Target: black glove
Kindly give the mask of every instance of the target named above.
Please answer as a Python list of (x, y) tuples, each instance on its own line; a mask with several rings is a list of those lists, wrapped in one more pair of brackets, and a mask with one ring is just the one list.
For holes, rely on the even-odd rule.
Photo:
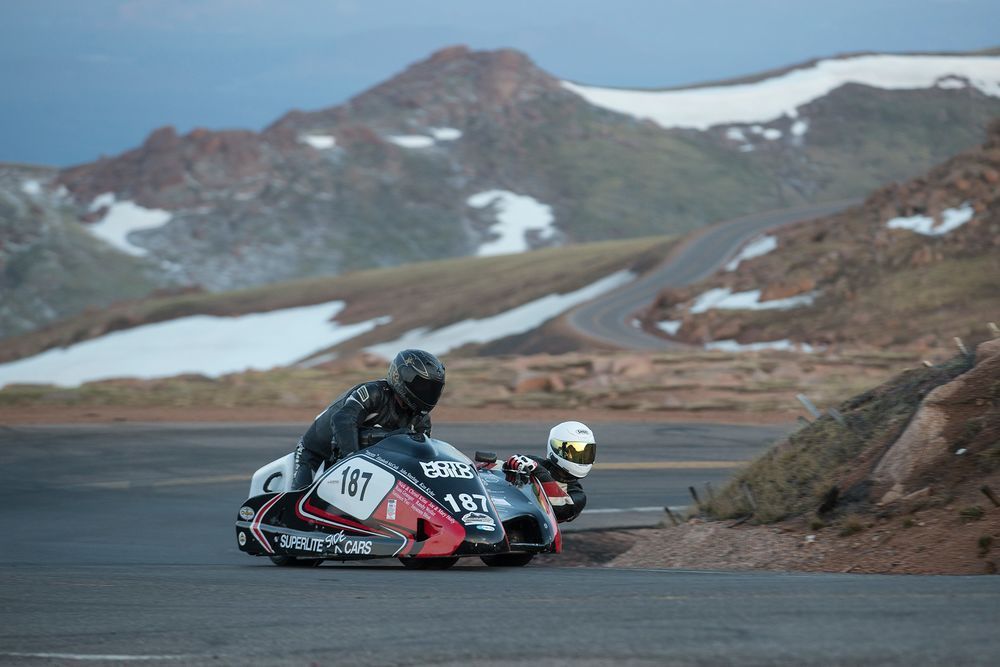
[(432, 426), (429, 414), (422, 414), (414, 419), (412, 426), (413, 431), (419, 434), (430, 435)]

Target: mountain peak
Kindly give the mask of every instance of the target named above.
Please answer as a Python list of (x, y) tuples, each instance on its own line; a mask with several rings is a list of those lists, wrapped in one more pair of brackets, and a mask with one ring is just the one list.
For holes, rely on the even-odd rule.
[(269, 130), (284, 129), (307, 131), (317, 128), (328, 128), (345, 123), (392, 127), (399, 125), (402, 116), (460, 128), (469, 116), (492, 113), (551, 94), (566, 96), (557, 79), (537, 67), (526, 54), (510, 48), (490, 51), (475, 51), (464, 45), (455, 45), (437, 51), (387, 80), (351, 99), (344, 105), (311, 112), (292, 112), (279, 119)]

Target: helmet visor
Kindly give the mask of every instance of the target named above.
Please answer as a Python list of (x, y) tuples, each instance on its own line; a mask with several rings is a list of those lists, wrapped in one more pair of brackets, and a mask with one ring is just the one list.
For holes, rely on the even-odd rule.
[(596, 444), (576, 441), (567, 441), (552, 439), (551, 445), (556, 454), (566, 460), (573, 463), (586, 465), (594, 463), (596, 455)]
[(416, 399), (428, 409), (434, 407), (438, 401), (444, 387), (444, 383), (438, 380), (428, 379), (422, 377), (418, 375), (405, 384)]

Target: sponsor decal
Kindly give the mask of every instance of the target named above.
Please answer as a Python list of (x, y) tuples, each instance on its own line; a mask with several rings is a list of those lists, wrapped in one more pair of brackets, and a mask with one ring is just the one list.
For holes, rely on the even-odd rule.
[(321, 537), (313, 537), (282, 534), (278, 543), (281, 548), (292, 550), (307, 551), (315, 553), (325, 553), (355, 555), (370, 555), (372, 548), (372, 540), (352, 538), (347, 536), (343, 530), (338, 533)]
[(424, 483), (408, 471), (401, 468), (395, 463), (378, 455), (377, 453), (373, 455), (369, 452), (365, 452), (363, 456), (369, 458), (390, 469), (397, 475), (422, 492), (432, 498), (436, 497), (435, 492), (424, 484)]
[(255, 515), (255, 511), (251, 507), (247, 506), (243, 506), (239, 511), (239, 515), (243, 520), (248, 521), (252, 520)]
[(420, 462), (424, 475), (428, 478), (460, 478), (471, 479), (475, 477), (473, 467), (469, 464), (461, 462), (449, 461), (431, 461), (429, 462)]
[(496, 528), (492, 525), (488, 525), (482, 524), (484, 525), (478, 525), (475, 527), (479, 530), (487, 532), (494, 532)]
[(247, 538), (245, 533), (241, 531), (241, 532), (238, 533), (238, 542), (241, 547), (245, 546), (247, 541)]
[(467, 526), (474, 525), (482, 525), (495, 526), (495, 522), (493, 518), (485, 514), (477, 512), (469, 512), (463, 516), (461, 520), (463, 524)]
[(494, 497), (493, 500), (494, 504), (498, 506), (512, 507), (511, 503), (502, 497)]
[(324, 538), (310, 537), (281, 534), (278, 543), (280, 547), (284, 549), (304, 551), (319, 552), (323, 551), (324, 543)]
[(386, 514), (386, 520), (394, 520), (396, 517), (397, 502), (394, 498), (387, 501)]
[(371, 555), (372, 541), (368, 540), (349, 538), (341, 530), (338, 534), (326, 536), (325, 546), (336, 554)]

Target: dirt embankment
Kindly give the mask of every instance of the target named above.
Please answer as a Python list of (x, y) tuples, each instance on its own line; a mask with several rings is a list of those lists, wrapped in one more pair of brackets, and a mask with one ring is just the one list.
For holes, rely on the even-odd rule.
[[(775, 446), (702, 507), (696, 517), (677, 527), (595, 534), (586, 548), (578, 550), (578, 560), (630, 567), (682, 567), (853, 572), (974, 574), (997, 573), (1000, 568), (1000, 338), (980, 345), (974, 358), (959, 357), (939, 367), (910, 371), (842, 405), (836, 416), (825, 417)], [(868, 422), (863, 438), (857, 437), (864, 421)]]

